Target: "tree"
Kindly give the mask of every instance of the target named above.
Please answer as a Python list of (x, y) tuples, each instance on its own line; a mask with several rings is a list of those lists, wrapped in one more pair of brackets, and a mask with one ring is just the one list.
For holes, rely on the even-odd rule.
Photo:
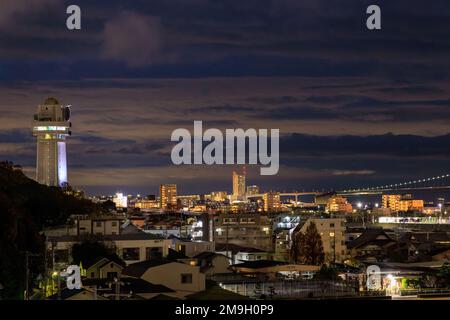
[(323, 280), (337, 280), (341, 278), (338, 278), (338, 273), (336, 269), (330, 266), (323, 264), (320, 270), (314, 275), (314, 279)]
[(419, 283), (420, 287), (427, 288), (435, 288), (437, 287), (438, 279), (436, 275), (435, 274), (427, 273), (420, 278)]
[(108, 212), (116, 210), (116, 205), (113, 201), (109, 200), (104, 201), (106, 202), (101, 203), (101, 207), (104, 212)]
[(324, 263), (325, 257), (322, 240), (320, 235), (314, 222), (311, 222), (306, 229), (304, 235), (300, 230), (294, 233), (292, 246), (291, 249), (291, 257), (294, 262), (299, 263), (311, 265), (321, 265)]
[(0, 282), (4, 288), (2, 294), (4, 299), (22, 299), (25, 286), (25, 257), (27, 253), (32, 255), (29, 260), (29, 284), (34, 283), (36, 277), (43, 274), (45, 269), (45, 238), (39, 233), (43, 228), (56, 225), (65, 224), (71, 214), (89, 214), (100, 210), (98, 205), (86, 199), (78, 199), (73, 196), (65, 194), (61, 188), (42, 185), (30, 179), (10, 161), (0, 162)]
[(78, 244), (74, 244), (72, 248), (72, 263), (77, 265), (81, 262), (83, 266), (89, 267), (95, 263), (101, 258), (107, 258), (114, 261), (121, 261), (121, 259), (115, 254), (115, 250), (107, 247), (104, 243), (92, 240), (86, 240)]
[(290, 253), (291, 262), (292, 261), (297, 264), (300, 260), (300, 248), (302, 248), (304, 243), (304, 237), (303, 233), (299, 231), (298, 232), (294, 232), (292, 236), (292, 243)]
[(449, 287), (450, 285), (450, 264), (449, 262), (445, 262), (441, 268), (439, 270), (437, 276), (441, 287)]

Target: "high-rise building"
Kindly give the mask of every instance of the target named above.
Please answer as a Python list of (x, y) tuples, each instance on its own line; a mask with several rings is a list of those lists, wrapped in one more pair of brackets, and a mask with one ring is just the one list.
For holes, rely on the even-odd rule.
[(45, 100), (44, 104), (37, 107), (37, 112), (34, 116), (33, 129), (33, 135), (37, 137), (37, 152), (36, 175), (36, 182), (50, 186), (64, 186), (68, 181), (67, 170), (66, 147), (66, 137), (71, 134), (70, 112), (69, 106), (64, 106), (59, 103), (57, 99), (50, 97)]
[(345, 197), (336, 196), (332, 196), (334, 197), (329, 198), (327, 202), (326, 208), (327, 212), (332, 213), (351, 213), (353, 212), (353, 208), (351, 204), (349, 203)]
[(264, 202), (264, 211), (267, 212), (275, 212), (280, 211), (281, 208), (280, 195), (278, 192), (269, 192), (264, 194), (263, 198)]
[(382, 195), (382, 208), (388, 208), (392, 210), (393, 211), (399, 211), (400, 206), (400, 202), (402, 198), (402, 196), (398, 194), (384, 194), (386, 195)]
[(245, 174), (240, 174), (235, 171), (233, 171), (233, 196), (234, 200), (241, 200), (245, 197), (246, 189), (246, 178)]
[(135, 204), (135, 208), (139, 209), (142, 211), (153, 209), (155, 209), (159, 207), (159, 203), (155, 200), (142, 199), (142, 200), (137, 201)]
[(164, 184), (160, 185), (160, 205), (162, 209), (175, 209), (177, 205), (177, 188), (176, 184)]
[(227, 192), (225, 191), (213, 191), (212, 193), (211, 191), (210, 197), (212, 201), (222, 202), (226, 200), (227, 198)]
[(127, 208), (128, 204), (128, 197), (126, 196), (122, 193), (116, 193), (114, 197), (113, 196), (113, 201), (118, 209), (121, 208)]
[(387, 194), (382, 196), (382, 208), (388, 208), (395, 212), (418, 211), (422, 211), (424, 207), (424, 201), (419, 199), (413, 199), (411, 194), (402, 195), (394, 194)]
[(247, 193), (246, 191), (247, 196), (249, 196), (256, 195), (260, 193), (260, 191), (259, 187), (255, 185), (252, 185), (247, 187)]

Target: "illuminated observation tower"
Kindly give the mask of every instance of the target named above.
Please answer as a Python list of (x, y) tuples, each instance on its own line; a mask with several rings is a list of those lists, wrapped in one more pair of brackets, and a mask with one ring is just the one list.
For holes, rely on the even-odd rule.
[(71, 122), (69, 122), (70, 116), (70, 106), (64, 106), (59, 103), (57, 99), (50, 97), (45, 100), (44, 104), (37, 107), (37, 112), (34, 116), (33, 129), (33, 135), (37, 137), (37, 151), (36, 174), (36, 182), (50, 186), (63, 186), (68, 183), (67, 172), (66, 147), (66, 136), (71, 135)]

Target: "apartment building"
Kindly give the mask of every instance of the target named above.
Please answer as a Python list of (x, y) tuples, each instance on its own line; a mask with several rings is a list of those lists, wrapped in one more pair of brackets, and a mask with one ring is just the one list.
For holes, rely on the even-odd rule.
[(311, 223), (315, 223), (322, 240), (325, 257), (325, 262), (343, 262), (345, 259), (347, 254), (347, 250), (345, 242), (345, 219), (341, 218), (332, 218), (328, 219), (314, 218), (309, 218), (302, 226), (301, 224), (296, 228), (305, 234), (306, 230)]
[(267, 215), (253, 214), (221, 214), (214, 217), (213, 221), (214, 239), (215, 243), (230, 243), (245, 247), (250, 247), (268, 251), (272, 251), (272, 223), (270, 219)]

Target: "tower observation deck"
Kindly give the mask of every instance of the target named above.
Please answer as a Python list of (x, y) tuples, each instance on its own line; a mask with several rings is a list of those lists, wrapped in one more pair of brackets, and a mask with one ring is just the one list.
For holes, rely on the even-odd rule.
[(33, 134), (37, 139), (36, 182), (50, 186), (63, 186), (68, 182), (67, 171), (66, 144), (66, 137), (71, 134), (70, 127), (71, 129), (70, 114), (70, 107), (61, 105), (57, 99), (50, 97), (45, 100), (44, 104), (38, 106), (37, 112), (34, 116), (33, 127)]

